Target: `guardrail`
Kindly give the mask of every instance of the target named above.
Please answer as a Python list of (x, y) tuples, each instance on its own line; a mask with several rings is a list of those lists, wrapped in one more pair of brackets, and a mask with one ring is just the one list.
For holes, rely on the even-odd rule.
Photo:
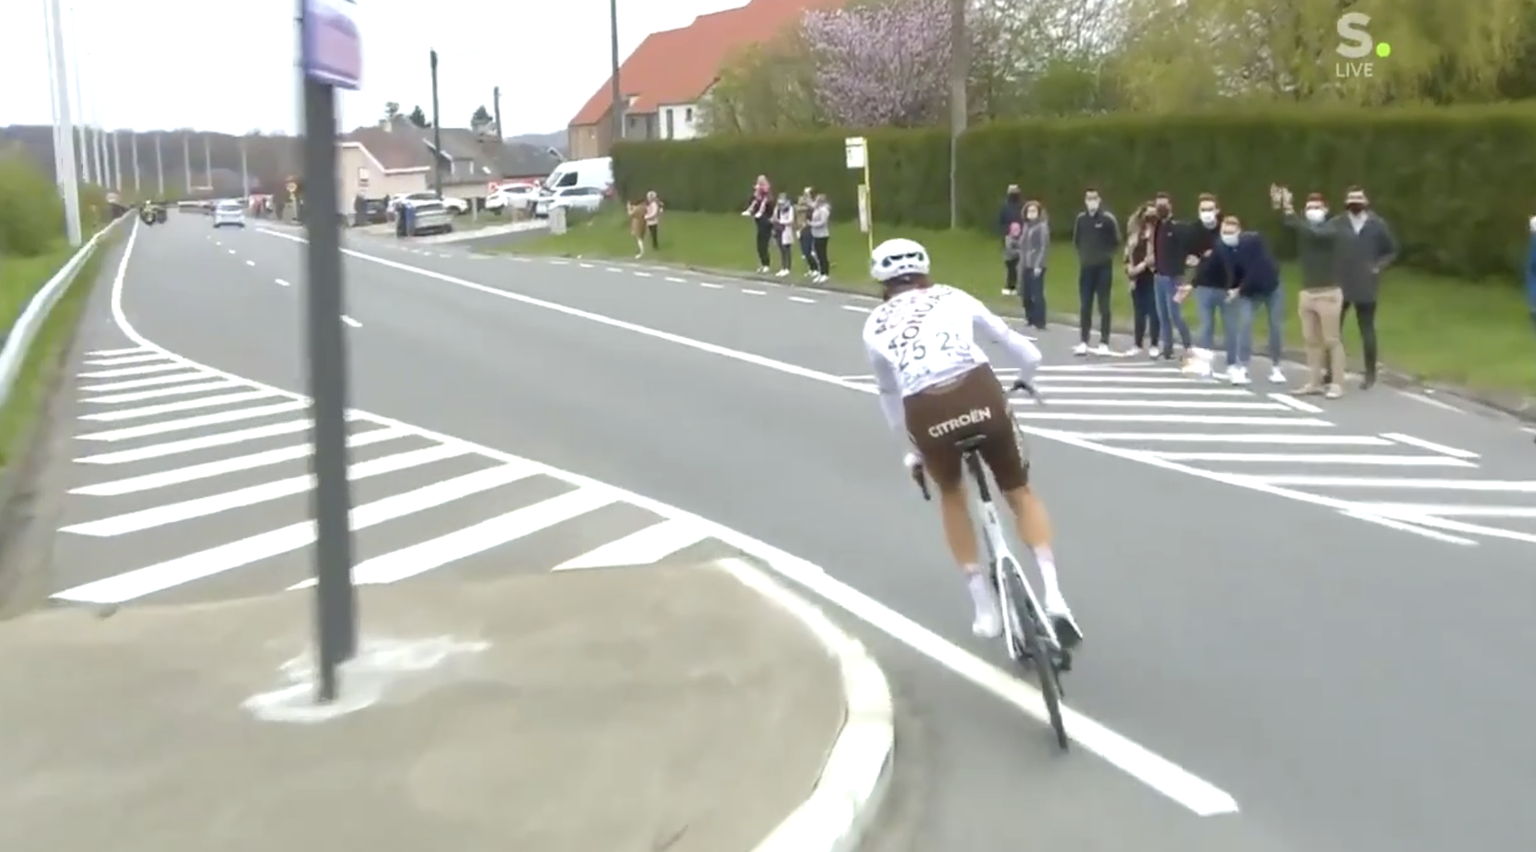
[(123, 221), (130, 220), (131, 216), (120, 216), (90, 238), (43, 287), (35, 293), (14, 323), (5, 333), (0, 351), (0, 409), (7, 402), (30, 347), (40, 332), (48, 315), (72, 282), (82, 266), (106, 236)]

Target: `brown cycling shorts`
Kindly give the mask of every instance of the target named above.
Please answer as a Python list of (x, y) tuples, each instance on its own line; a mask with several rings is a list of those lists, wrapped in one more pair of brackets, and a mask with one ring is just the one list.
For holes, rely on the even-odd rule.
[(941, 491), (950, 492), (961, 487), (963, 475), (962, 453), (956, 446), (957, 441), (978, 435), (985, 438), (978, 448), (999, 489), (1005, 492), (1028, 486), (1028, 465), (1023, 458), (1005, 391), (988, 365), (981, 365), (962, 375), (907, 397), (903, 403), (909, 436), (923, 459), (926, 472)]

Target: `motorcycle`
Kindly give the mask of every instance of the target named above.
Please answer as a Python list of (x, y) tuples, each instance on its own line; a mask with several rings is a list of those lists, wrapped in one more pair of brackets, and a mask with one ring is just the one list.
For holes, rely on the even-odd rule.
[(146, 205), (140, 208), (140, 218), (144, 225), (164, 224), (167, 220), (167, 214), (165, 208), (155, 205)]

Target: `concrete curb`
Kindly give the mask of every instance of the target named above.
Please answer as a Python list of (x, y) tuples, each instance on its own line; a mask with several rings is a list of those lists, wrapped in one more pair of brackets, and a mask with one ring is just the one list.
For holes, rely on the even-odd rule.
[[(1493, 394), (1436, 382), (1381, 364), (1377, 376), (1383, 384), (1405, 392), (1449, 396), (1470, 405), (1479, 406), (1516, 419), (1526, 424), (1536, 425), (1536, 399), (1526, 398), (1513, 394)], [(725, 270), (682, 264), (653, 261), (637, 262), (632, 259), (604, 259), (609, 262), (661, 269), (678, 270), (745, 281), (774, 284), (800, 289), (870, 296), (871, 292), (844, 283), (830, 282), (814, 285), (736, 270)], [(1049, 312), (1048, 323), (1076, 330), (1078, 320), (1077, 316), (1061, 312)], [(1298, 366), (1305, 365), (1305, 352), (1287, 348), (1282, 351), (1285, 362)], [(992, 305), (1001, 315), (1015, 319), (1021, 318), (1021, 309), (1011, 304)], [(1111, 322), (1112, 333), (1119, 337), (1129, 336), (1133, 330), (1123, 322)], [(582, 259), (575, 255), (525, 255), (529, 257), (563, 257), (567, 259)], [(1256, 352), (1255, 360), (1268, 362), (1268, 358)]]
[(716, 565), (802, 622), (839, 663), (844, 691), (845, 719), (811, 794), (770, 833), (752, 852), (851, 852), (858, 846), (884, 799), (895, 758), (894, 708), (886, 675), (860, 642), (837, 626), (824, 612), (784, 586), (747, 558), (718, 559)]

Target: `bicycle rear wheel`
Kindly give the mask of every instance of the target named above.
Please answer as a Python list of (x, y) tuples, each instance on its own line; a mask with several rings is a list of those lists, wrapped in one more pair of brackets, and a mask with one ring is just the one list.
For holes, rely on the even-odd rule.
[(1036, 613), (1031, 611), (1028, 596), (1018, 575), (1018, 566), (1010, 564), (1002, 573), (1007, 587), (1007, 603), (1014, 611), (1015, 624), (1019, 627), (1018, 638), (1023, 644), (1023, 655), (1032, 662), (1037, 675), (1039, 686), (1058, 745), (1064, 751), (1069, 749), (1069, 739), (1065, 728), (1061, 704), (1061, 691), (1054, 657), (1042, 639)]

